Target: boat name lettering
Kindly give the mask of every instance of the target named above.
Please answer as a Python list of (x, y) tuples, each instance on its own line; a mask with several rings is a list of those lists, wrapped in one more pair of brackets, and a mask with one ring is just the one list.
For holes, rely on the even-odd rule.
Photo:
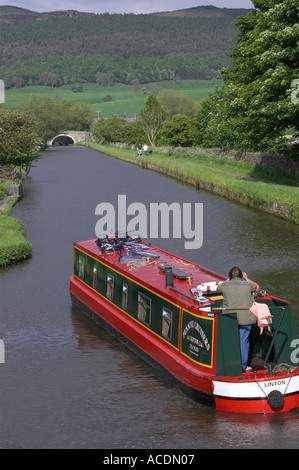
[(264, 387), (271, 387), (276, 386), (283, 385), (285, 384), (285, 380), (276, 380), (278, 381), (266, 382), (264, 383)]
[(190, 353), (194, 354), (194, 355), (198, 356), (199, 352), (199, 348), (195, 346), (192, 343), (191, 345), (190, 343), (189, 348)]
[(199, 334), (204, 344), (207, 351), (211, 350), (210, 349), (210, 345), (206, 336), (203, 330), (199, 324), (195, 321), (191, 320), (186, 326), (183, 332), (183, 338), (185, 339), (187, 337), (187, 339), (193, 343), (197, 341), (200, 346), (200, 342), (190, 335), (187, 336), (188, 333), (191, 329), (195, 329)]
[(187, 340), (191, 343), (195, 344), (200, 347), (203, 348), (203, 343), (198, 339), (190, 335), (187, 335)]

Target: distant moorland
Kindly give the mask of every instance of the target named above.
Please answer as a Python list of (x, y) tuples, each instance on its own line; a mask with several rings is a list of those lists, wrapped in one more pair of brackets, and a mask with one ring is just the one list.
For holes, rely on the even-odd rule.
[(249, 10), (220, 8), (208, 6), (154, 14), (90, 14), (71, 10), (47, 13), (39, 13), (15, 7), (0, 6), (0, 76), (5, 82), (6, 88), (33, 85), (43, 85), (60, 86), (75, 83), (94, 83), (105, 84), (118, 83), (129, 84), (133, 82), (141, 84), (166, 80), (209, 79), (217, 77), (220, 69), (231, 64), (229, 54), (231, 47), (236, 45), (233, 39), (238, 33), (238, 29), (233, 23), (241, 15), (246, 15)]

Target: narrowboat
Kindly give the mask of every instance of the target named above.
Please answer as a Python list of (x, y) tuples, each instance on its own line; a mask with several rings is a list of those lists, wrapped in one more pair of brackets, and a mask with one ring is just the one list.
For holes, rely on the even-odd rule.
[(73, 304), (80, 310), (96, 320), (140, 354), (161, 367), (165, 371), (194, 398), (212, 406), (217, 410), (239, 413), (279, 413), (299, 410), (299, 396), (298, 337), (290, 303), (262, 291), (256, 294), (255, 301), (268, 305), (271, 313), (272, 332), (261, 331), (257, 324), (253, 326), (250, 336), (250, 364), (253, 371), (242, 373), (237, 319), (235, 314), (224, 313), (221, 307), (223, 298), (217, 292), (217, 285), (225, 280), (225, 276), (141, 241), (138, 237), (122, 237), (113, 236), (74, 243), (74, 270), (70, 280), (70, 292)]

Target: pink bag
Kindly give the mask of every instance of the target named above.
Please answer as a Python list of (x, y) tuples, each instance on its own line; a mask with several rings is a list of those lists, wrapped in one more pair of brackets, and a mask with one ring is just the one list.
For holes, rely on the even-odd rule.
[(254, 302), (251, 308), (249, 309), (252, 314), (257, 318), (258, 326), (262, 329), (265, 327), (270, 327), (268, 326), (272, 324), (272, 318), (270, 310), (267, 304), (262, 303)]

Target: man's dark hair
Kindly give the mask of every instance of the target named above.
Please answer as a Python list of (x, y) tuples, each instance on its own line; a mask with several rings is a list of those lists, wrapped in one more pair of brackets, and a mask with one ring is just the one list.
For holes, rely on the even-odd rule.
[(238, 267), (232, 267), (229, 272), (229, 279), (236, 278), (234, 277), (238, 277), (242, 279), (243, 277), (243, 275), (241, 269)]

